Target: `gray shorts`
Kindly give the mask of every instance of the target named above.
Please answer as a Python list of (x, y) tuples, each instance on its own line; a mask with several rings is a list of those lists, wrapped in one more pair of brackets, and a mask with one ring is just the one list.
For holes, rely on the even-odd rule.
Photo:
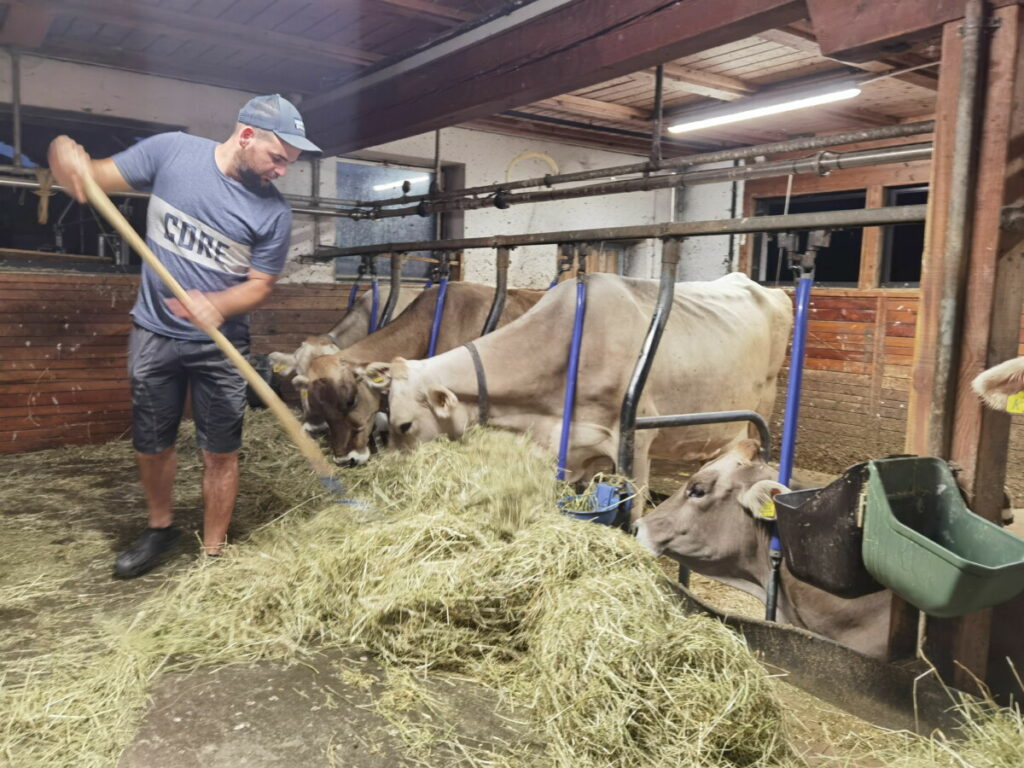
[[(242, 424), (247, 401), (245, 379), (212, 341), (183, 340), (160, 335), (135, 325), (130, 333), (128, 351), (128, 369), (132, 392), (133, 444), (136, 451), (147, 454), (158, 453), (174, 445), (184, 409), (186, 394), (191, 387), (192, 414), (195, 422), (197, 442), (200, 448), (215, 453), (231, 453), (241, 447)], [(248, 353), (248, 344), (235, 344), (243, 355)]]

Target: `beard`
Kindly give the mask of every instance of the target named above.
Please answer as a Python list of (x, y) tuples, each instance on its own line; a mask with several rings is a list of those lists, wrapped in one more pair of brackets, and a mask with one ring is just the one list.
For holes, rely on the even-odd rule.
[(251, 168), (243, 151), (239, 158), (237, 171), (240, 182), (246, 187), (253, 190), (259, 190), (268, 186), (270, 182), (264, 179), (256, 172)]

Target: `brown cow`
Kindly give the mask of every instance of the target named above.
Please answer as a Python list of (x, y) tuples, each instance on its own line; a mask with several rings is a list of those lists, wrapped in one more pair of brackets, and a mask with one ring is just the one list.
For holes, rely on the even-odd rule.
[[(330, 442), (335, 462), (344, 465), (358, 465), (368, 461), (375, 415), (381, 410), (381, 393), (360, 374), (364, 366), (374, 361), (397, 357), (426, 358), (438, 292), (437, 286), (422, 292), (399, 317), (387, 326), (337, 353), (316, 357), (310, 362), (307, 375), (298, 375), (292, 380), (296, 387), (306, 391), (310, 420), (321, 420), (327, 424)], [(437, 353), (450, 350), (480, 336), (494, 297), (494, 287), (464, 282), (453, 282), (448, 285), (446, 304), (437, 342)], [(543, 291), (510, 289), (498, 326), (503, 326), (526, 312), (544, 295)]]
[[(355, 343), (369, 334), (369, 320), (372, 307), (372, 292), (364, 291), (339, 322), (325, 334), (306, 338), (293, 353), (272, 352), (267, 356), (275, 374), (290, 381), (297, 375), (306, 376), (310, 362), (317, 356), (332, 354)], [(395, 318), (415, 299), (420, 291), (409, 286), (402, 286), (393, 314)], [(304, 422), (303, 427), (310, 434), (322, 434), (327, 428), (325, 423), (310, 420), (305, 397), (302, 398), (302, 407)], [(378, 293), (379, 309), (381, 313), (390, 293), (390, 286), (382, 286)]]
[[(748, 439), (704, 466), (679, 490), (637, 523), (637, 540), (655, 555), (667, 555), (694, 571), (735, 587), (764, 601), (770, 569), (769, 553), (770, 525), (753, 515), (774, 490), (787, 490), (773, 479), (776, 473), (760, 459), (758, 442)], [(867, 654), (882, 658), (886, 653), (891, 592), (882, 591), (854, 599), (843, 599), (794, 578), (783, 563), (777, 605), (777, 620), (805, 628)]]

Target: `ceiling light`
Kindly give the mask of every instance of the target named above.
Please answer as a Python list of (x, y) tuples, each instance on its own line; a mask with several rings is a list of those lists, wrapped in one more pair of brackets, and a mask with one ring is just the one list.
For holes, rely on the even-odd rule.
[[(749, 106), (743, 109), (701, 117), (697, 116), (670, 126), (667, 130), (674, 134), (701, 130), (717, 126), (805, 108), (852, 98), (860, 94), (861, 90), (848, 82), (841, 85), (836, 84), (830, 90), (761, 106)], [(752, 97), (751, 102), (757, 97)]]
[(410, 185), (425, 182), (429, 180), (429, 176), (426, 175), (419, 176), (388, 183), (376, 185), (373, 188), (374, 191), (382, 191), (402, 188), (406, 181), (408, 181)]

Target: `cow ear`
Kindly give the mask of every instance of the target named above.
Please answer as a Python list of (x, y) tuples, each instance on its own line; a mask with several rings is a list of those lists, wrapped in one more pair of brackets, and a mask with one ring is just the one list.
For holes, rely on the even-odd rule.
[(451, 418), (453, 409), (458, 402), (457, 396), (450, 390), (444, 387), (434, 386), (429, 389), (427, 393), (427, 403), (431, 409), (438, 418), (445, 419)]
[(365, 380), (368, 385), (373, 388), (381, 391), (385, 391), (390, 387), (391, 381), (391, 363), (374, 362), (364, 367), (357, 368), (356, 373)]
[(309, 378), (301, 374), (293, 377), (292, 382), (293, 386), (304, 391), (309, 389), (311, 383)]
[(295, 355), (281, 352), (272, 352), (267, 356), (273, 372), (277, 374), (287, 376), (294, 372), (295, 364)]
[(776, 516), (773, 499), (776, 494), (789, 492), (789, 488), (782, 484), (771, 480), (762, 480), (755, 483), (741, 495), (739, 500), (742, 506), (746, 509), (756, 518), (764, 520), (774, 520)]

